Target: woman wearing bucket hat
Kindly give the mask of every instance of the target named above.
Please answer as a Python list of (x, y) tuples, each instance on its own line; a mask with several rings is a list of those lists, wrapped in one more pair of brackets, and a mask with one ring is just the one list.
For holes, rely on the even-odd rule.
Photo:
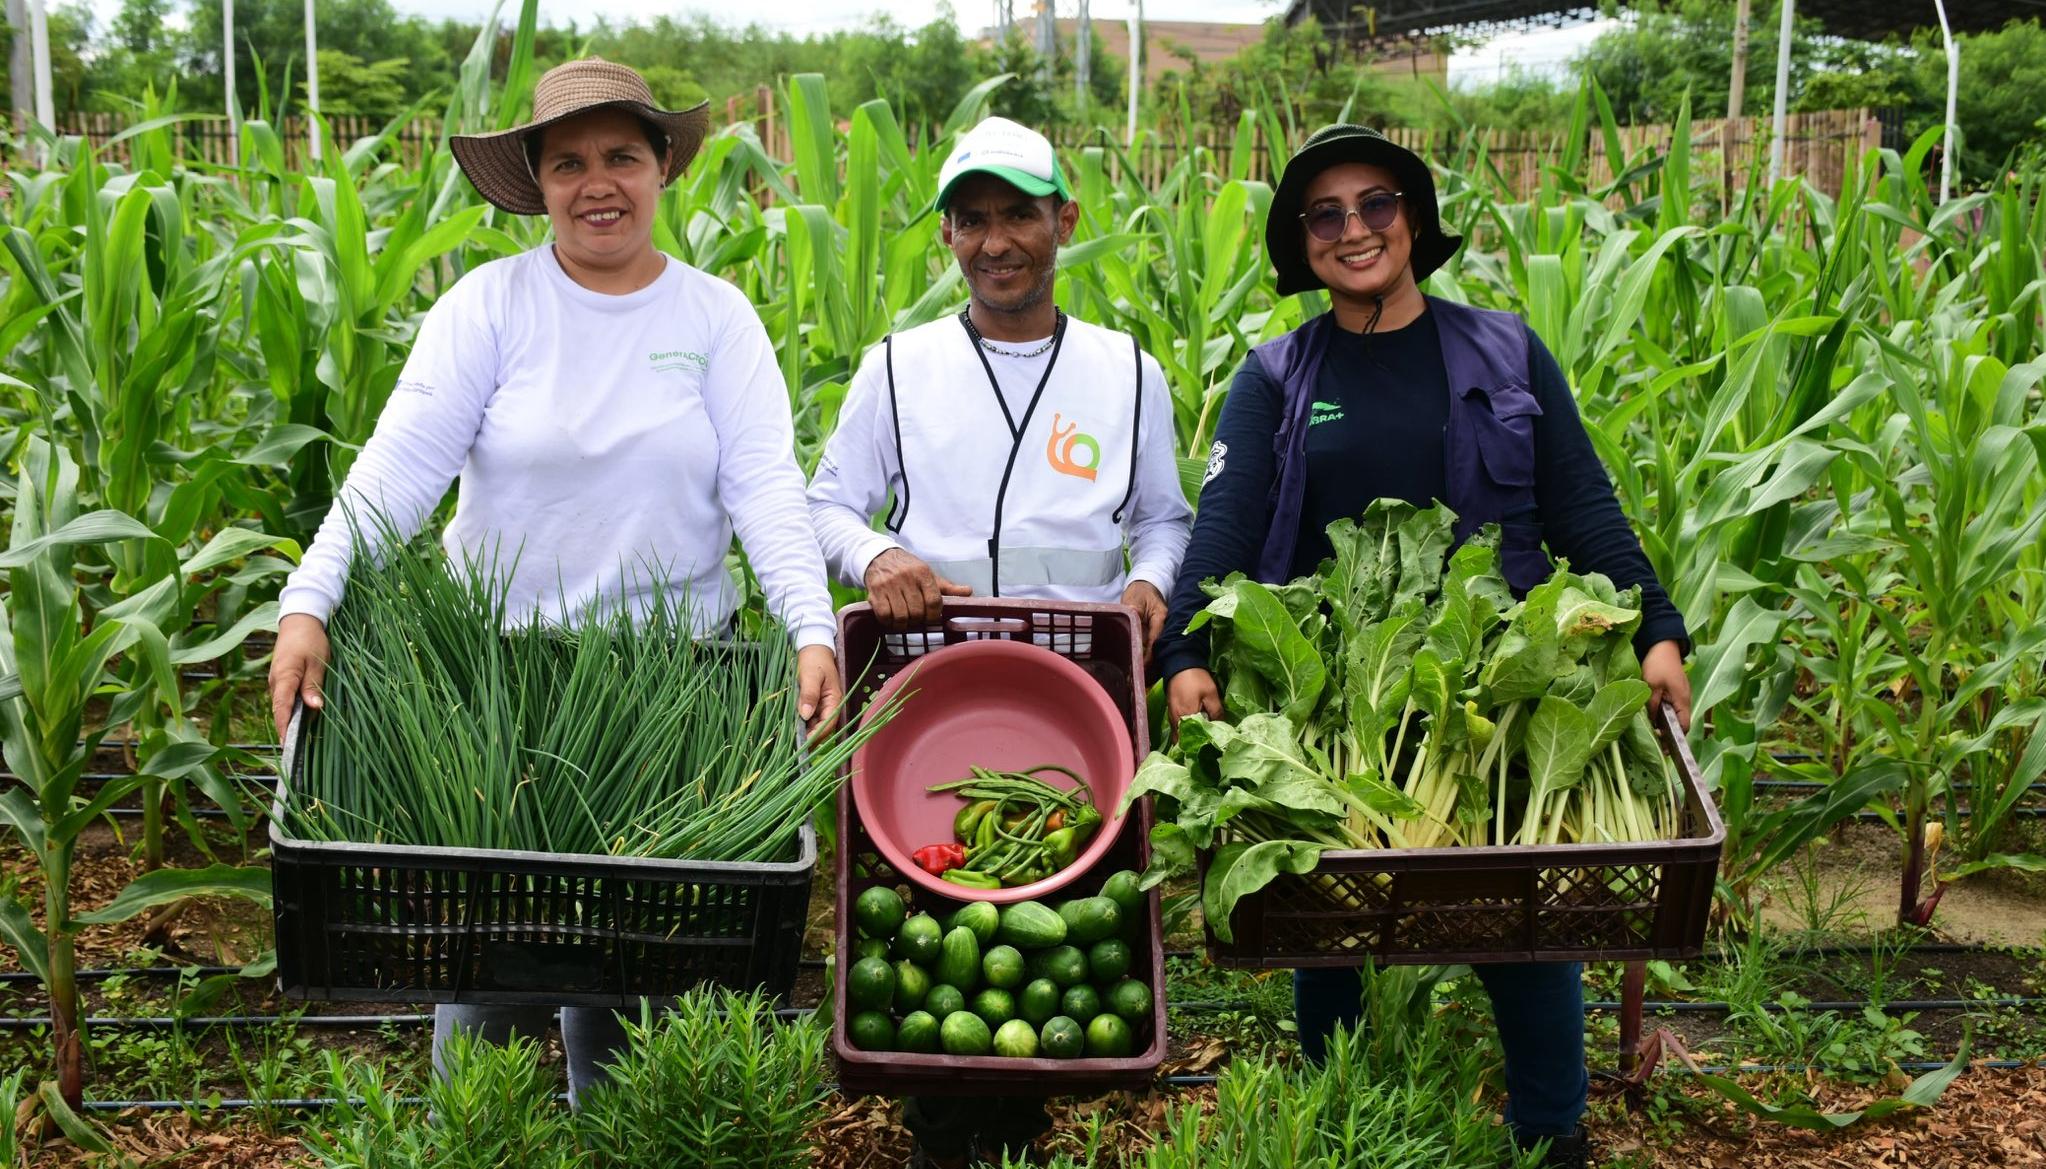
[[(643, 606), (659, 587), (688, 596), (700, 632), (729, 629), (739, 596), (724, 562), (736, 532), (767, 595), (798, 647), (799, 712), (814, 723), (828, 719), (839, 698), (834, 615), (797, 465), (786, 389), (769, 339), (753, 308), (733, 286), (657, 252), (650, 235), (662, 190), (681, 173), (706, 136), (707, 103), (681, 112), (659, 109), (641, 76), (624, 66), (593, 59), (565, 62), (538, 79), (532, 121), (506, 131), (451, 139), (457, 161), (483, 198), (508, 213), (549, 217), (553, 242), (471, 270), (430, 308), (388, 402), (305, 558), (286, 586), (269, 688), (280, 733), (296, 699), (316, 708), (329, 647), (324, 624), (343, 594), (354, 532), (391, 524), (402, 539), (422, 525), (459, 475), (459, 501), (444, 537), (451, 554), (517, 550), (509, 586), (510, 610), (542, 619), (587, 604)], [(597, 1078), (624, 1035), (612, 1010), (568, 1007), (561, 1012), (572, 1097)], [(500, 1041), (513, 1032), (545, 1032), (552, 1008), (442, 1006), (436, 1010), (435, 1053), (455, 1026)]]
[[(1489, 522), (1502, 525), (1502, 567), (1510, 584), (1523, 592), (1549, 575), (1549, 550), (1576, 566), (1643, 589), (1644, 618), (1635, 642), (1656, 701), (1672, 702), (1688, 726), (1690, 694), (1682, 663), (1688, 644), (1683, 623), (1642, 552), (1581, 424), (1567, 380), (1549, 352), (1519, 317), (1424, 296), (1420, 284), (1456, 254), (1462, 240), (1443, 231), (1432, 175), (1421, 158), (1364, 126), (1333, 125), (1314, 133), (1287, 165), (1269, 210), (1266, 241), (1282, 296), (1325, 287), (1332, 309), (1251, 352), (1236, 375), (1218, 424), (1193, 529), (1157, 652), (1172, 717), (1223, 715), (1204, 632), (1184, 632), (1206, 600), (1200, 582), (1241, 570), (1273, 583), (1308, 574), (1332, 551), (1325, 527), (1387, 496), (1423, 506), (1441, 500), (1457, 513), (1459, 539)], [(1573, 963), (1480, 966), (1501, 1035), (1509, 1096), (1506, 1119), (1524, 1147), (1550, 1140), (1547, 1165), (1588, 1164), (1579, 1122), (1586, 1096), (1581, 968)], [(1331, 1028), (1361, 1018), (1355, 970), (1297, 971), (1296, 1004), (1303, 1049), (1320, 1060)]]

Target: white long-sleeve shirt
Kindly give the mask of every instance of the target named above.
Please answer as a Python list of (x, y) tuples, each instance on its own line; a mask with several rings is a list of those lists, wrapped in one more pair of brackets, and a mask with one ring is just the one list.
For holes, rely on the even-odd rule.
[[(904, 546), (893, 533), (873, 530), (872, 522), (889, 504), (891, 486), (904, 478), (890, 412), (886, 364), (878, 346), (858, 366), (809, 488), (809, 509), (828, 567), (843, 584), (861, 586), (869, 563), (886, 550)], [(1142, 360), (1142, 405), (1135, 480), (1123, 523), (1129, 567), (1123, 586), (1142, 579), (1168, 596), (1190, 536), (1192, 512), (1178, 477), (1172, 404), (1159, 366), (1147, 354)], [(987, 358), (1011, 415), (1020, 415), (1052, 359), (1044, 341), (999, 343)], [(952, 381), (961, 396), (961, 409), (984, 409), (988, 374), (977, 361), (963, 362)], [(943, 491), (946, 476), (979, 475), (999, 480), (1004, 469), (998, 465), (944, 468), (944, 477), (921, 476), (917, 491)], [(1004, 588), (1005, 593), (1057, 599), (1063, 590), (1045, 585)], [(1125, 361), (1099, 372), (1104, 384), (1128, 384), (1131, 369)], [(905, 551), (927, 561), (930, 554), (905, 546)], [(1039, 351), (1029, 358), (1004, 355)]]
[(772, 607), (799, 646), (835, 644), (834, 615), (793, 449), (793, 427), (785, 384), (759, 316), (737, 288), (673, 259), (649, 287), (624, 295), (599, 294), (570, 280), (548, 245), (481, 266), (457, 282), (428, 312), (395, 389), (306, 556), (283, 590), (280, 611), (327, 619), (343, 597), (351, 547), (350, 515), (372, 536), (377, 512), (409, 539), (460, 475), (457, 510), (443, 538), (447, 550), (510, 563), (510, 611), (549, 620), (589, 603), (635, 605), (659, 586), (689, 595), (698, 632), (722, 631), (736, 610), (737, 592), (725, 562), (736, 530)]

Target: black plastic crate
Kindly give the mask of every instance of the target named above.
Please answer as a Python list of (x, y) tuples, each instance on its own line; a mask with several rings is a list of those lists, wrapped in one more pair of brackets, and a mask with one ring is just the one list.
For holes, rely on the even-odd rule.
[(270, 831), (278, 973), (283, 992), (292, 999), (545, 1005), (628, 1006), (639, 997), (669, 997), (706, 984), (787, 995), (796, 976), (818, 848), (811, 826), (802, 826), (797, 858), (785, 863), (733, 863), (296, 840), (283, 829), (289, 777), (301, 758), (305, 736), (318, 731), (301, 710), (288, 727)]
[(1224, 943), (1208, 928), (1207, 953), (1217, 965), (1257, 968), (1355, 966), (1367, 958), (1392, 964), (1685, 959), (1701, 954), (1726, 831), (1691, 751), (1669, 712), (1650, 711), (1677, 769), (1684, 800), (1683, 837), (1669, 841), (1326, 851), (1309, 874), (1281, 874), (1268, 885), (1240, 899), (1230, 919), (1234, 941)]

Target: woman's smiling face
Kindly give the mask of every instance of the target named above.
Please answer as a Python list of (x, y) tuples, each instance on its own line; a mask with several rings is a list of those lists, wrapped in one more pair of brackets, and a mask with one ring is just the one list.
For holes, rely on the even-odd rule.
[(643, 259), (651, 247), (651, 226), (666, 175), (666, 160), (656, 150), (642, 121), (634, 115), (618, 108), (597, 108), (543, 129), (535, 170), (559, 248), (570, 262), (590, 269), (617, 269)]
[(1357, 211), (1369, 197), (1399, 194), (1397, 179), (1389, 170), (1361, 163), (1340, 163), (1321, 171), (1310, 180), (1303, 195), (1302, 212), (1310, 216), (1322, 209), (1354, 212), (1345, 216), (1341, 237), (1331, 242), (1319, 238), (1301, 223), (1301, 236), (1308, 265), (1334, 295), (1356, 302), (1388, 297), (1411, 279), (1412, 230), (1404, 199), (1397, 200), (1397, 212), (1387, 226), (1373, 229)]

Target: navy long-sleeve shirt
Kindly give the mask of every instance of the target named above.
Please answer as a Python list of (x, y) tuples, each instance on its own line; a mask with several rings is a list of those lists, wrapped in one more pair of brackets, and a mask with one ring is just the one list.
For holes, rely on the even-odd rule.
[[(1398, 498), (1423, 507), (1447, 494), (1443, 435), (1449, 416), (1448, 381), (1435, 318), (1427, 312), (1406, 328), (1363, 335), (1334, 329), (1317, 382), (1306, 446), (1306, 483), (1291, 576), (1308, 575), (1333, 551), (1324, 529), (1338, 518), (1357, 517), (1377, 498)], [(1208, 600), (1199, 584), (1237, 571), (1254, 572), (1271, 518), (1271, 494), (1277, 465), (1272, 442), (1283, 413), (1283, 390), (1252, 353), (1238, 370), (1220, 417), (1191, 538), (1171, 595), (1167, 624), (1153, 654), (1163, 676), (1208, 664), (1207, 632), (1179, 633)], [(1529, 330), (1531, 389), (1542, 411), (1535, 421), (1535, 495), (1546, 546), (1578, 571), (1603, 573), (1621, 587), (1641, 585), (1644, 617), (1634, 641), (1639, 652), (1665, 639), (1688, 644), (1683, 620), (1656, 577), (1585, 432), (1566, 378), (1548, 349)]]

